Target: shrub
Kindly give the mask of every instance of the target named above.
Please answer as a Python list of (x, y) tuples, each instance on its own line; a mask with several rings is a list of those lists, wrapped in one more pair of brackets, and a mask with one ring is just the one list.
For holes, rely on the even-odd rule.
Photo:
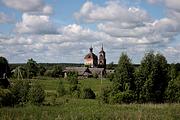
[(13, 96), (14, 100), (13, 98), (15, 104), (23, 104), (27, 102), (28, 100), (28, 94), (30, 87), (30, 82), (28, 81), (23, 80), (19, 80), (13, 84), (10, 89), (11, 93), (12, 91)]
[(62, 80), (60, 80), (59, 83), (57, 90), (57, 93), (59, 97), (62, 96), (64, 96), (66, 93), (64, 86), (64, 84)]
[(67, 75), (67, 79), (70, 83), (71, 84), (78, 84), (78, 73), (76, 72), (69, 72)]
[(128, 91), (120, 92), (117, 93), (110, 98), (110, 102), (113, 103), (131, 103), (135, 101), (135, 93), (134, 95), (133, 91), (129, 90)]
[(30, 104), (31, 103), (37, 105), (42, 104), (43, 100), (44, 102), (45, 96), (45, 92), (41, 86), (41, 85), (35, 82), (34, 85), (33, 83), (30, 89), (28, 95)]
[(44, 74), (44, 76), (52, 77), (52, 72), (54, 71), (50, 70), (46, 70)]
[(13, 106), (13, 99), (12, 98), (13, 96), (10, 90), (6, 89), (4, 89), (0, 88), (0, 107), (3, 106)]
[(100, 97), (99, 97), (101, 102), (105, 103), (109, 103), (109, 99), (111, 91), (112, 90), (108, 87), (103, 87), (105, 88), (102, 88), (100, 93)]
[(86, 99), (95, 99), (96, 95), (95, 97), (95, 94), (91, 88), (83, 88), (81, 94), (81, 98)]

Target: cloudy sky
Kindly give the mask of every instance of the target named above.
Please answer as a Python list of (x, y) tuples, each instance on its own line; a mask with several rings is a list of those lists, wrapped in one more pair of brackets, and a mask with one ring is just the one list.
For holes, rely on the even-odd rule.
[(83, 58), (89, 51), (89, 47), (92, 45), (94, 49), (94, 53), (98, 54), (103, 43), (107, 58), (107, 63), (114, 62), (115, 64), (118, 60), (121, 52), (126, 52), (132, 60), (133, 63), (140, 63), (141, 60), (145, 52), (151, 50), (162, 53), (167, 59), (169, 63), (175, 63), (180, 62), (180, 0), (0, 0), (0, 56), (6, 57), (10, 63), (23, 63), (27, 61), (27, 59), (32, 58), (38, 62), (45, 63), (83, 63)]

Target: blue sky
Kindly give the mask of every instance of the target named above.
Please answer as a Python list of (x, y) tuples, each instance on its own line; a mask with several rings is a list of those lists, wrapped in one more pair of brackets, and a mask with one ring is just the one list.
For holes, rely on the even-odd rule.
[(10, 63), (23, 63), (27, 61), (27, 59), (32, 58), (38, 62), (53, 63), (51, 62), (60, 63), (83, 63), (83, 58), (89, 51), (89, 47), (92, 45), (94, 49), (94, 53), (98, 55), (101, 48), (101, 44), (103, 44), (107, 55), (107, 63), (113, 62), (117, 63), (121, 52), (126, 52), (131, 59), (133, 63), (139, 63), (146, 52), (153, 49), (155, 52), (163, 54), (167, 59), (169, 63), (175, 63), (180, 62), (180, 1), (178, 0), (0, 0), (0, 56), (6, 57)]

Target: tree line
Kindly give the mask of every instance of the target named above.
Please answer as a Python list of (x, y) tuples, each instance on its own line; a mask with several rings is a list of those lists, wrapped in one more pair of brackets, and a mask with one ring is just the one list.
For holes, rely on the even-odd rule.
[(140, 66), (135, 68), (127, 54), (123, 53), (121, 55), (119, 60), (118, 65), (115, 69), (115, 72), (111, 77), (113, 84), (111, 87), (103, 88), (102, 92), (100, 97), (103, 102), (108, 103), (145, 103), (149, 102), (154, 103), (175, 102), (180, 102), (180, 74), (177, 68), (174, 64), (169, 65), (167, 62), (166, 58), (161, 54), (155, 54), (155, 53), (151, 51), (147, 53), (146, 53), (142, 60), (141, 61)]

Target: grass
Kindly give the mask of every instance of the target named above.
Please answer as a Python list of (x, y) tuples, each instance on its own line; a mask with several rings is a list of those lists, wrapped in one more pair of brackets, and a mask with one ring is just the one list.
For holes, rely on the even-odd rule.
[[(27, 104), (26, 106), (22, 107), (16, 107), (12, 108), (6, 107), (0, 108), (0, 119), (3, 120), (45, 120), (43, 119), (50, 120), (101, 120), (99, 119), (106, 120), (117, 120), (115, 119), (122, 120), (176, 120), (180, 119), (180, 104), (119, 104), (113, 105), (107, 104), (103, 104), (98, 101), (98, 99), (94, 100), (84, 99), (76, 99), (68, 97), (68, 96), (57, 98), (51, 94), (46, 96), (46, 102), (49, 102), (53, 104), (48, 104), (41, 106), (35, 106)], [(92, 88), (95, 93), (99, 94), (101, 86), (102, 87), (107, 86), (111, 84), (111, 82), (107, 80), (104, 79), (101, 85), (101, 80), (93, 79), (87, 79), (83, 80), (79, 80), (80, 86), (84, 86)], [(55, 94), (60, 79), (46, 78), (39, 78), (39, 83), (43, 85), (47, 93), (51, 93)], [(68, 84), (66, 80), (63, 79), (66, 89), (68, 85)]]
[(176, 120), (180, 119), (180, 105), (178, 104), (132, 104), (128, 105), (124, 104), (120, 105), (115, 105), (101, 104), (96, 100), (71, 99), (66, 98), (59, 98), (58, 101), (61, 102), (57, 105), (53, 106), (36, 106), (28, 105), (24, 107), (8, 108), (1, 108), (0, 111), (0, 119), (5, 120), (12, 120), (10, 119), (19, 120), (23, 119), (32, 120), (45, 120), (43, 119), (52, 120), (61, 120), (65, 119), (70, 120), (68, 119), (75, 120), (101, 120), (99, 119), (108, 120), (113, 120), (117, 119), (121, 120), (172, 120)]

